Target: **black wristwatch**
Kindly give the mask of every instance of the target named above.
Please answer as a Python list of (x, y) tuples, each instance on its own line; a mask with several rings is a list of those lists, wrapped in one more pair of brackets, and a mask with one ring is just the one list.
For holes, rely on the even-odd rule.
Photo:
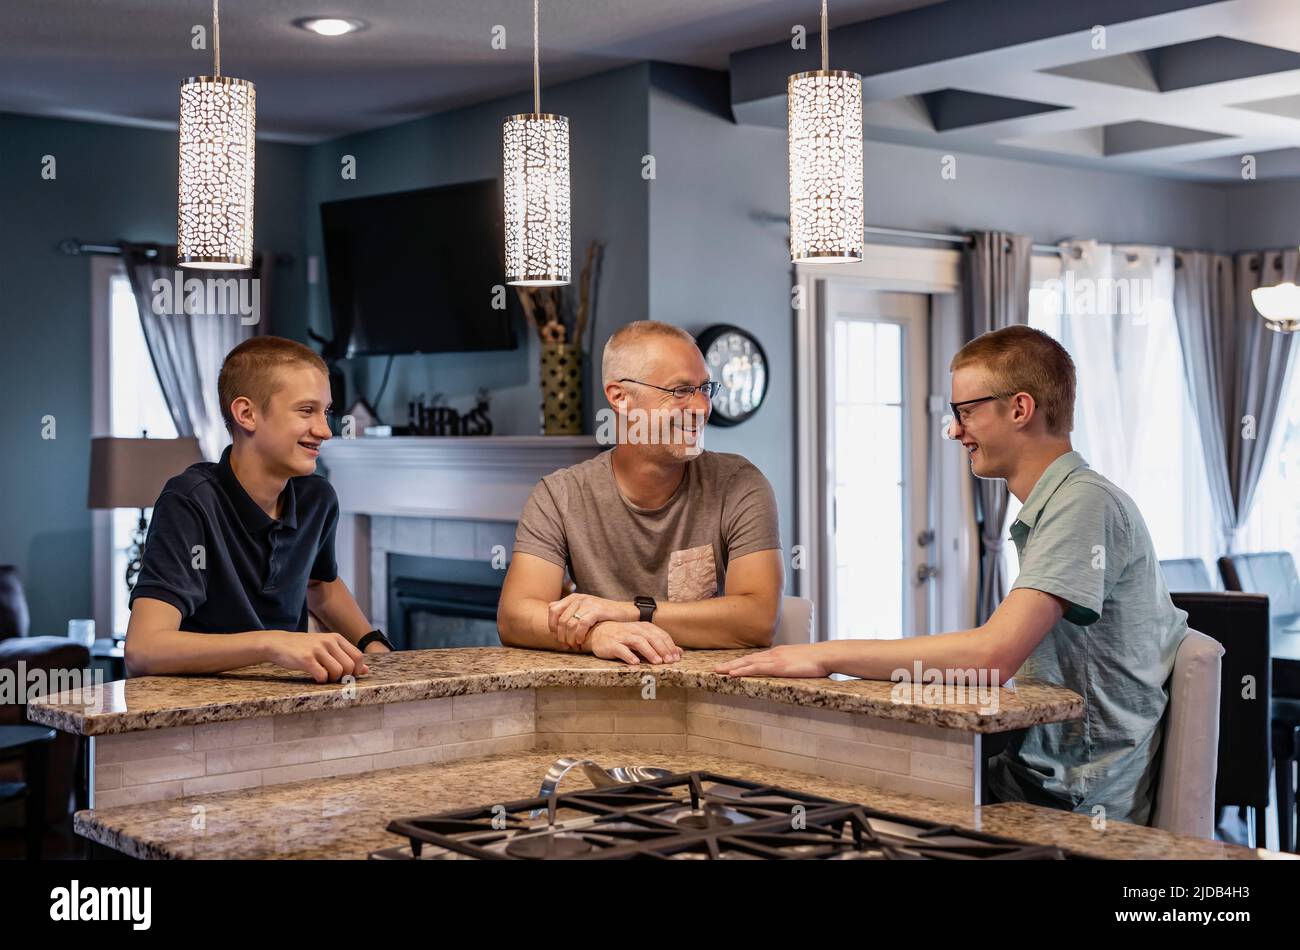
[(357, 643), (357, 648), (363, 652), (369, 643), (377, 641), (382, 643), (387, 649), (391, 651), (395, 649), (393, 645), (383, 633), (380, 629), (375, 629), (363, 636)]
[(639, 611), (639, 620), (642, 622), (650, 622), (652, 619), (657, 606), (656, 602), (653, 597), (643, 596), (638, 596), (634, 598), (634, 603)]

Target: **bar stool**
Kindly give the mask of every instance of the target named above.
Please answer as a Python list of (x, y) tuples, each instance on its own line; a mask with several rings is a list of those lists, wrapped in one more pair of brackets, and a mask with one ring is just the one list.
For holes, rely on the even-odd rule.
[[(1266, 813), (1269, 797), (1271, 763), (1270, 728), (1271, 668), (1269, 642), (1269, 602), (1265, 594), (1201, 591), (1170, 593), (1174, 605), (1187, 613), (1189, 627), (1206, 632), (1221, 643), (1226, 651), (1221, 662), (1218, 757), (1215, 799), (1218, 811), (1230, 807), (1248, 809), (1253, 819), (1248, 827), (1248, 839), (1262, 848), (1266, 839)], [(1248, 677), (1256, 683), (1256, 693), (1244, 696), (1242, 686)]]
[(1296, 832), (1298, 819), (1296, 788), (1293, 769), (1300, 757), (1300, 699), (1274, 697), (1272, 705), (1272, 735), (1273, 757), (1278, 814), (1279, 850), (1295, 852), (1297, 848)]
[(1178, 649), (1168, 684), (1169, 698), (1164, 716), (1160, 768), (1149, 824), (1167, 831), (1212, 839), (1214, 834), (1215, 796), (1220, 730), (1220, 692), (1223, 646), (1215, 639), (1189, 627)]
[(0, 726), (0, 756), (21, 752), (24, 757), (24, 782), (0, 782), (0, 803), (20, 798), (25, 799), (25, 819), (27, 856), (29, 860), (40, 860), (41, 844), (45, 826), (46, 779), (48, 770), (48, 750), (56, 735), (54, 730), (41, 726), (11, 726)]

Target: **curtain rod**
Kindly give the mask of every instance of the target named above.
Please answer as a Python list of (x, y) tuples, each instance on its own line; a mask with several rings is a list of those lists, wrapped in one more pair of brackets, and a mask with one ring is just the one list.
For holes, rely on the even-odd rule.
[[(119, 245), (113, 244), (82, 242), (76, 239), (66, 239), (58, 243), (58, 250), (68, 256), (77, 256), (85, 254), (118, 256), (122, 253)], [(293, 254), (283, 253), (275, 254), (274, 260), (277, 265), (282, 266), (292, 265), (295, 260)], [(151, 259), (157, 256), (157, 251), (152, 248), (146, 248), (144, 252), (145, 256)]]
[[(121, 256), (121, 246), (108, 244), (83, 243), (74, 239), (65, 239), (59, 243), (58, 248), (64, 255), (75, 256), (86, 254)], [(145, 250), (145, 256), (151, 258), (157, 256), (157, 251), (151, 248)]]
[[(869, 235), (884, 237), (935, 241), (940, 242), (967, 245), (973, 242), (973, 238), (967, 234), (913, 230), (887, 227), (866, 226), (863, 231)], [(767, 212), (753, 212), (750, 218), (765, 223), (778, 223), (788, 226), (789, 217)], [(1033, 253), (1043, 255), (1062, 255), (1062, 249), (1054, 245), (1034, 244), (1031, 247)]]
[[(866, 226), (864, 230), (868, 234), (887, 237), (904, 238), (935, 241), (967, 245), (974, 241), (970, 235), (953, 233), (920, 231), (885, 227)], [(1062, 249), (1054, 245), (1032, 244), (1032, 253), (1058, 255), (1062, 254)]]
[[(883, 236), (929, 240), (967, 245), (974, 240), (970, 235), (950, 233), (918, 231), (885, 227), (866, 226), (865, 233)], [(1231, 258), (1243, 255), (1258, 255), (1279, 254), (1278, 259), (1274, 261), (1274, 269), (1283, 270), (1283, 263), (1280, 255), (1285, 252), (1265, 250), (1224, 254), (1220, 252), (1204, 252)], [(1065, 249), (1052, 245), (1032, 244), (1032, 251), (1036, 254), (1046, 254), (1065, 255)], [(1175, 268), (1181, 268), (1183, 251), (1175, 249), (1174, 256)], [(1261, 270), (1261, 262), (1252, 260), (1247, 266), (1252, 271)], [(788, 219), (773, 214), (770, 219), (787, 223)], [(1137, 259), (1135, 255), (1130, 254), (1128, 258), (1130, 262)], [(1077, 248), (1074, 257), (1079, 256)]]

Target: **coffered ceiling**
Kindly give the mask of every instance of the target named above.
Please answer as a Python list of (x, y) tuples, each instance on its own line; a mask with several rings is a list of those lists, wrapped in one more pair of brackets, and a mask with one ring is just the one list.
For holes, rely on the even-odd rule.
[[(1236, 180), (1252, 165), (1260, 178), (1300, 175), (1300, 4), (1293, 0), (1232, 0), (1214, 3), (1181, 0), (1094, 0), (1088, 3), (1035, 0), (953, 1), (831, 31), (832, 66), (856, 70), (864, 75), (864, 123), (867, 139), (1185, 178)], [(784, 75), (807, 61), (783, 42), (739, 52), (731, 57), (733, 109), (739, 122), (781, 126), (785, 123)]]

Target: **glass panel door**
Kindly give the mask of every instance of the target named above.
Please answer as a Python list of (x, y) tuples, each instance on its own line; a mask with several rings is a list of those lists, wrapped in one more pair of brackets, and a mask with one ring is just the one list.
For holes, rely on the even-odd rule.
[(828, 634), (834, 638), (896, 638), (927, 632), (926, 606), (929, 581), (917, 579), (928, 549), (918, 540), (928, 527), (926, 495), (927, 330), (928, 306), (924, 295), (874, 292), (857, 288), (850, 281), (826, 283), (828, 393), (827, 480), (833, 563), (828, 572)]

